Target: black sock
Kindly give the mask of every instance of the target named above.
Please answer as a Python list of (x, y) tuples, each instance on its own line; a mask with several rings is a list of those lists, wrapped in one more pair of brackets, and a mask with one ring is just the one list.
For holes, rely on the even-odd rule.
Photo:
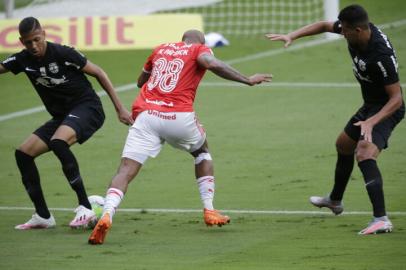
[(341, 201), (348, 182), (354, 166), (354, 155), (345, 155), (338, 153), (337, 158), (335, 173), (335, 177), (333, 190), (330, 194), (330, 199), (336, 201)]
[(372, 159), (368, 159), (362, 161), (358, 163), (358, 165), (364, 177), (365, 185), (371, 202), (373, 206), (373, 213), (374, 217), (381, 217), (386, 215), (384, 198), (382, 178), (381, 174), (377, 165), (376, 161)]
[(85, 189), (79, 170), (79, 166), (75, 157), (71, 151), (68, 144), (64, 140), (55, 139), (50, 141), (49, 148), (51, 149), (61, 162), (63, 171), (72, 189), (76, 192), (78, 199), (78, 203), (91, 210), (91, 205), (90, 205)]
[(29, 196), (34, 205), (37, 214), (41, 217), (47, 219), (51, 216), (47, 206), (46, 202), (44, 198), (40, 183), (40, 179), (39, 175), (38, 170), (34, 161), (34, 158), (19, 150), (16, 150), (15, 153), (16, 162), (21, 174), (22, 181)]

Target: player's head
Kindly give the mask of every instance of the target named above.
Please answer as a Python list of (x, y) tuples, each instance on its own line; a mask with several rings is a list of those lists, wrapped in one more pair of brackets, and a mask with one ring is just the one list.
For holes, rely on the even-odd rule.
[(189, 44), (194, 43), (205, 44), (205, 39), (204, 35), (201, 31), (192, 29), (185, 32), (182, 37), (182, 41)]
[(45, 32), (42, 28), (39, 22), (36, 18), (32, 17), (29, 17), (22, 19), (19, 25), (20, 41), (24, 45), (28, 52), (37, 57), (42, 57), (45, 53), (46, 47)]
[(365, 38), (365, 32), (369, 30), (369, 20), (368, 15), (365, 9), (359, 5), (349, 5), (340, 11), (338, 18), (341, 23), (344, 36), (351, 45), (357, 45), (361, 39)]

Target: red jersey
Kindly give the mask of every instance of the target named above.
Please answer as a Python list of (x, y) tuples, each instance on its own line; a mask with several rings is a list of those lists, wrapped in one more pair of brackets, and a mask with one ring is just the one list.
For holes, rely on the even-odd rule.
[(163, 112), (194, 112), (193, 105), (198, 85), (205, 73), (206, 69), (199, 66), (196, 59), (203, 53), (212, 53), (211, 49), (201, 44), (187, 44), (183, 42), (178, 43), (169, 43), (163, 44), (154, 49), (144, 65), (144, 71), (151, 73), (149, 80), (143, 86), (139, 94), (133, 103), (132, 107), (133, 119), (141, 112), (147, 110), (155, 110)]

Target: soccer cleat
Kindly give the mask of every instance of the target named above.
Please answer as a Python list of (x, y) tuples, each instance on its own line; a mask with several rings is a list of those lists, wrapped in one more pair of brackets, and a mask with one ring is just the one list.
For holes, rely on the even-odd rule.
[(207, 226), (211, 226), (216, 225), (220, 227), (229, 223), (230, 223), (230, 219), (229, 217), (225, 215), (221, 215), (217, 210), (209, 210), (205, 208), (204, 211), (204, 221)]
[(344, 209), (341, 201), (333, 201), (328, 197), (330, 196), (324, 197), (313, 196), (311, 197), (310, 198), (310, 203), (319, 208), (326, 207), (330, 209), (335, 215), (338, 215), (342, 213)]
[(365, 235), (383, 233), (389, 233), (393, 231), (393, 226), (391, 222), (388, 218), (374, 218), (368, 225), (365, 229), (361, 230), (358, 234), (361, 235)]
[(76, 215), (74, 219), (70, 222), (69, 226), (72, 228), (93, 228), (96, 222), (97, 218), (95, 212), (81, 205), (79, 205), (75, 210)]
[(112, 224), (112, 222), (109, 213), (105, 213), (102, 217), (98, 222), (92, 232), (88, 240), (88, 243), (94, 245), (99, 244), (103, 244), (105, 238), (109, 229), (111, 228)]
[(41, 217), (36, 213), (35, 212), (32, 216), (32, 218), (26, 222), (26, 223), (15, 226), (15, 229), (20, 230), (39, 229), (45, 229), (52, 228), (56, 226), (56, 223), (54, 218), (51, 214), (50, 218), (46, 219)]

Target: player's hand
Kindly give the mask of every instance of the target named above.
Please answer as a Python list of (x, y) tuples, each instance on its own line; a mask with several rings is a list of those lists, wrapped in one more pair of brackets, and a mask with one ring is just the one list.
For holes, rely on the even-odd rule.
[(123, 108), (121, 110), (117, 112), (119, 120), (124, 124), (128, 125), (132, 125), (134, 123), (134, 119), (133, 119), (131, 114), (127, 109)]
[(265, 36), (272, 41), (283, 41), (285, 43), (284, 46), (286, 48), (293, 42), (292, 38), (287, 34), (288, 35), (280, 34), (275, 34), (269, 33), (265, 35)]
[(365, 121), (359, 121), (353, 124), (356, 126), (359, 126), (361, 130), (361, 134), (360, 132), (361, 138), (362, 138), (368, 142), (371, 142), (372, 144), (372, 135), (373, 125), (367, 120)]
[(272, 78), (272, 74), (255, 74), (249, 77), (250, 84), (251, 86), (262, 83), (263, 82), (271, 82)]

